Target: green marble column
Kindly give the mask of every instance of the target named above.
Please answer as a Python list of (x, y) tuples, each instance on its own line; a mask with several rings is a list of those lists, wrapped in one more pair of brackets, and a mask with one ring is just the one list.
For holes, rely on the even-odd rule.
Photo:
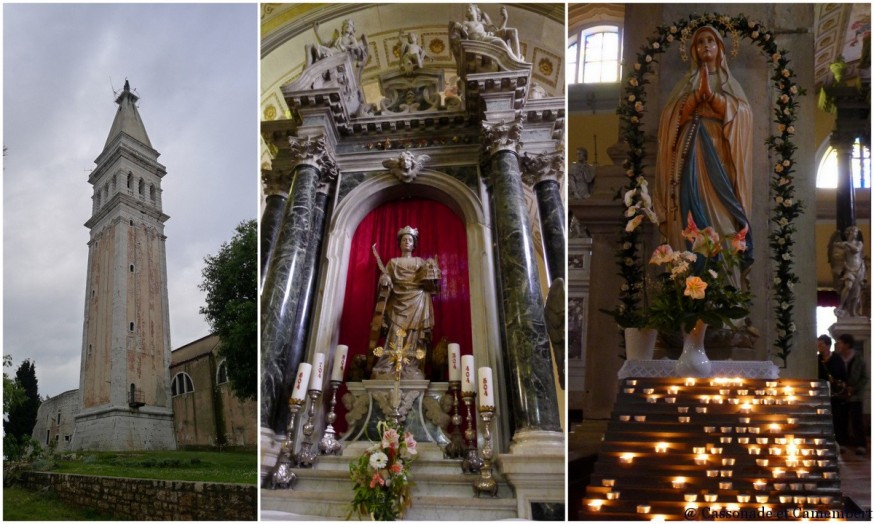
[(560, 278), (565, 279), (566, 248), (565, 229), (565, 213), (561, 197), (560, 184), (554, 179), (545, 179), (536, 183), (534, 187), (537, 197), (538, 207), (541, 223), (541, 227), (548, 271), (550, 280)]
[(266, 195), (266, 205), (260, 221), (260, 269), (261, 279), (260, 283), (262, 287), (266, 278), (273, 247), (279, 234), (290, 187), (289, 176), (278, 171), (262, 171), (262, 178)]
[[(516, 152), (506, 147), (495, 147), (491, 159), (490, 185), (493, 203), (492, 208), (500, 278), (500, 289), (504, 328), (505, 360), (508, 365), (508, 373), (504, 387), (508, 389), (515, 433), (524, 430), (561, 431), (550, 348), (544, 316), (540, 279), (536, 262), (530, 225), (524, 200), (519, 159)], [(485, 139), (493, 141), (493, 129)], [(505, 134), (499, 142), (506, 145), (507, 139)]]
[(292, 150), (297, 160), (294, 164), (293, 176), (280, 231), (273, 249), (261, 295), (261, 352), (262, 376), (261, 424), (267, 428), (275, 418), (278, 405), (284, 404), (286, 399), (276, 398), (282, 391), (295, 318), (305, 291), (308, 253), (313, 230), (313, 216), (317, 200), (317, 189), (321, 179), (330, 172), (325, 167), (327, 153), (323, 139), (292, 139)]

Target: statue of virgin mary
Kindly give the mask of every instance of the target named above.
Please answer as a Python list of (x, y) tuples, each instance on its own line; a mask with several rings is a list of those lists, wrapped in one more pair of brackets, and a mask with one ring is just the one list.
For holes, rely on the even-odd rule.
[[(654, 206), (660, 222), (659, 229), (674, 249), (689, 249), (682, 235), (690, 213), (699, 229), (710, 226), (721, 236), (736, 234), (749, 224), (748, 216), (751, 208), (752, 146), (752, 113), (745, 93), (728, 68), (723, 40), (718, 30), (711, 26), (703, 26), (694, 33), (691, 46), (692, 67), (673, 90), (661, 115), (658, 133), (658, 148)], [(745, 273), (753, 261), (753, 236), (749, 233), (741, 269)]]

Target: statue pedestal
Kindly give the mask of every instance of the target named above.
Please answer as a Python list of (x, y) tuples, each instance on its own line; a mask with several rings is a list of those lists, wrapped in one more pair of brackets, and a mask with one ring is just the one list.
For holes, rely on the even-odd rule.
[[(425, 380), (400, 380), (400, 411), (404, 420), (405, 430), (411, 432), (418, 442), (434, 442), (443, 447), (450, 442), (447, 430), (449, 424), (452, 399), (447, 393), (449, 383), (442, 382), (438, 383)], [(378, 421), (393, 419), (394, 408), (391, 402), (395, 382), (391, 380), (362, 380), (364, 381), (347, 383), (348, 392), (342, 400), (347, 407), (352, 406), (347, 412), (346, 419), (349, 428), (342, 438), (348, 441), (368, 440), (375, 441), (381, 438), (376, 429)]]

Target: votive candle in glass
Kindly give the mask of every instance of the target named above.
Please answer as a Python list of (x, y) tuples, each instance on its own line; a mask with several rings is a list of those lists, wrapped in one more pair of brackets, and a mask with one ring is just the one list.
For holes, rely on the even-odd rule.
[(671, 482), (673, 488), (682, 489), (685, 485), (686, 481), (686, 477), (675, 477)]
[(769, 498), (768, 495), (757, 495), (756, 494), (755, 499), (757, 503), (762, 504), (767, 503)]
[(636, 510), (636, 512), (642, 514), (646, 514), (650, 513), (651, 509), (651, 505), (637, 505)]
[(630, 453), (626, 453), (619, 456), (619, 460), (621, 463), (628, 464), (632, 463), (634, 456), (634, 455)]
[(606, 496), (608, 500), (616, 500), (620, 498), (620, 492), (618, 491), (610, 491), (606, 493)]
[(666, 453), (668, 449), (668, 444), (665, 442), (660, 442), (655, 445), (655, 449), (654, 447), (656, 453)]
[(763, 480), (760, 479), (753, 482), (753, 486), (755, 490), (760, 491), (764, 491), (767, 487), (767, 483)]
[(740, 503), (748, 503), (750, 499), (750, 495), (742, 494), (738, 494), (737, 497), (737, 501)]
[(690, 417), (688, 416), (681, 416), (677, 418), (680, 423), (689, 423), (690, 421)]
[(602, 479), (602, 486), (607, 487), (613, 487), (615, 484), (615, 479)]
[(756, 464), (761, 467), (767, 467), (769, 463), (769, 459), (756, 459)]

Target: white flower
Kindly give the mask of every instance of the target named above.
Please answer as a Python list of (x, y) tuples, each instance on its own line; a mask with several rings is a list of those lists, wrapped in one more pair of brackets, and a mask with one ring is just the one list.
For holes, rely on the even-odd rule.
[(638, 101), (639, 102), (635, 102), (634, 107), (635, 111), (639, 112), (643, 112), (645, 106), (644, 105), (642, 102)]
[(660, 48), (660, 44), (657, 42), (653, 42), (652, 44), (652, 48), (654, 49), (658, 49)]
[(791, 76), (791, 70), (787, 69), (783, 69), (781, 72), (782, 76), (785, 78), (787, 78)]
[(790, 207), (794, 204), (793, 203), (792, 199), (785, 199), (783, 203), (784, 207)]
[(639, 118), (636, 116), (632, 116), (630, 119), (631, 123), (635, 124), (639, 123)]
[(377, 470), (380, 469), (385, 468), (388, 462), (388, 458), (383, 452), (377, 452), (372, 454), (369, 460), (369, 463), (372, 468)]
[(671, 42), (675, 39), (674, 38), (672, 35), (667, 35), (666, 37), (666, 41), (670, 43)]
[(798, 89), (796, 85), (793, 84), (789, 89), (790, 93), (794, 95), (798, 93)]
[(632, 189), (628, 191), (627, 191), (624, 196), (624, 203), (626, 207), (630, 207), (632, 206), (633, 198), (636, 193), (636, 189)]
[(795, 130), (794, 126), (790, 126), (785, 130), (790, 134), (794, 134)]
[(628, 102), (634, 102), (636, 100), (636, 96), (632, 94), (627, 97)]
[(781, 164), (777, 164), (775, 167), (775, 171), (778, 173), (780, 173), (784, 171), (784, 169), (782, 165)]
[(774, 277), (773, 281), (775, 285), (779, 285), (782, 281), (779, 277)]
[(771, 34), (770, 33), (766, 33), (764, 36), (764, 39), (766, 42), (770, 40), (771, 36)]
[(648, 183), (644, 177), (643, 176), (639, 176), (636, 181), (638, 185), (643, 193), (648, 194)]
[(753, 31), (751, 34), (751, 38), (755, 40), (756, 39), (759, 37), (759, 32), (757, 31)]
[(778, 204), (782, 204), (784, 200), (782, 196), (778, 196), (775, 198), (775, 202)]
[(639, 71), (641, 67), (640, 63), (635, 63), (633, 67), (635, 71)]
[(629, 289), (627, 284), (622, 284), (620, 288), (622, 292), (623, 291), (627, 291)]
[(790, 280), (787, 284), (787, 287), (791, 290), (795, 289), (794, 288), (795, 283), (791, 281)]
[(718, 278), (718, 275), (714, 270), (710, 269), (708, 271), (709, 273), (714, 279)]
[(789, 304), (786, 302), (782, 302), (781, 304), (781, 308), (784, 309), (784, 310), (789, 308)]
[(785, 159), (782, 161), (782, 165), (786, 167), (788, 167), (791, 165), (791, 161), (789, 159)]
[(627, 170), (626, 171), (626, 176), (630, 177), (634, 176), (634, 171), (633, 169), (629, 169)]
[(672, 25), (673, 26), (670, 26), (669, 30), (671, 34), (675, 34), (677, 31), (678, 30), (676, 26)]
[(790, 323), (789, 326), (789, 330), (790, 332), (794, 332), (796, 331), (796, 327), (795, 323)]
[(786, 261), (790, 261), (791, 259), (792, 258), (790, 253), (785, 253), (782, 255), (782, 259)]
[(780, 53), (774, 53), (772, 56), (772, 61), (775, 62), (779, 61), (782, 56)]
[(623, 242), (622, 248), (625, 250), (631, 249), (632, 245), (630, 242), (625, 242), (624, 244)]
[(781, 237), (777, 239), (778, 246), (779, 245), (784, 245), (785, 243), (785, 239)]
[(787, 185), (790, 182), (788, 178), (782, 177), (778, 180), (778, 185), (781, 186)]
[(637, 212), (639, 208), (639, 204), (634, 206), (630, 206), (626, 209), (625, 216), (625, 217), (629, 218), (634, 216)]
[(785, 94), (783, 94), (782, 96), (781, 94), (779, 101), (785, 104), (789, 102), (790, 100), (789, 96)]
[(778, 223), (779, 225), (784, 226), (788, 225), (789, 221), (784, 217), (783, 217), (779, 219)]
[(646, 55), (645, 59), (646, 63), (650, 63), (652, 60), (652, 56), (650, 55)]

